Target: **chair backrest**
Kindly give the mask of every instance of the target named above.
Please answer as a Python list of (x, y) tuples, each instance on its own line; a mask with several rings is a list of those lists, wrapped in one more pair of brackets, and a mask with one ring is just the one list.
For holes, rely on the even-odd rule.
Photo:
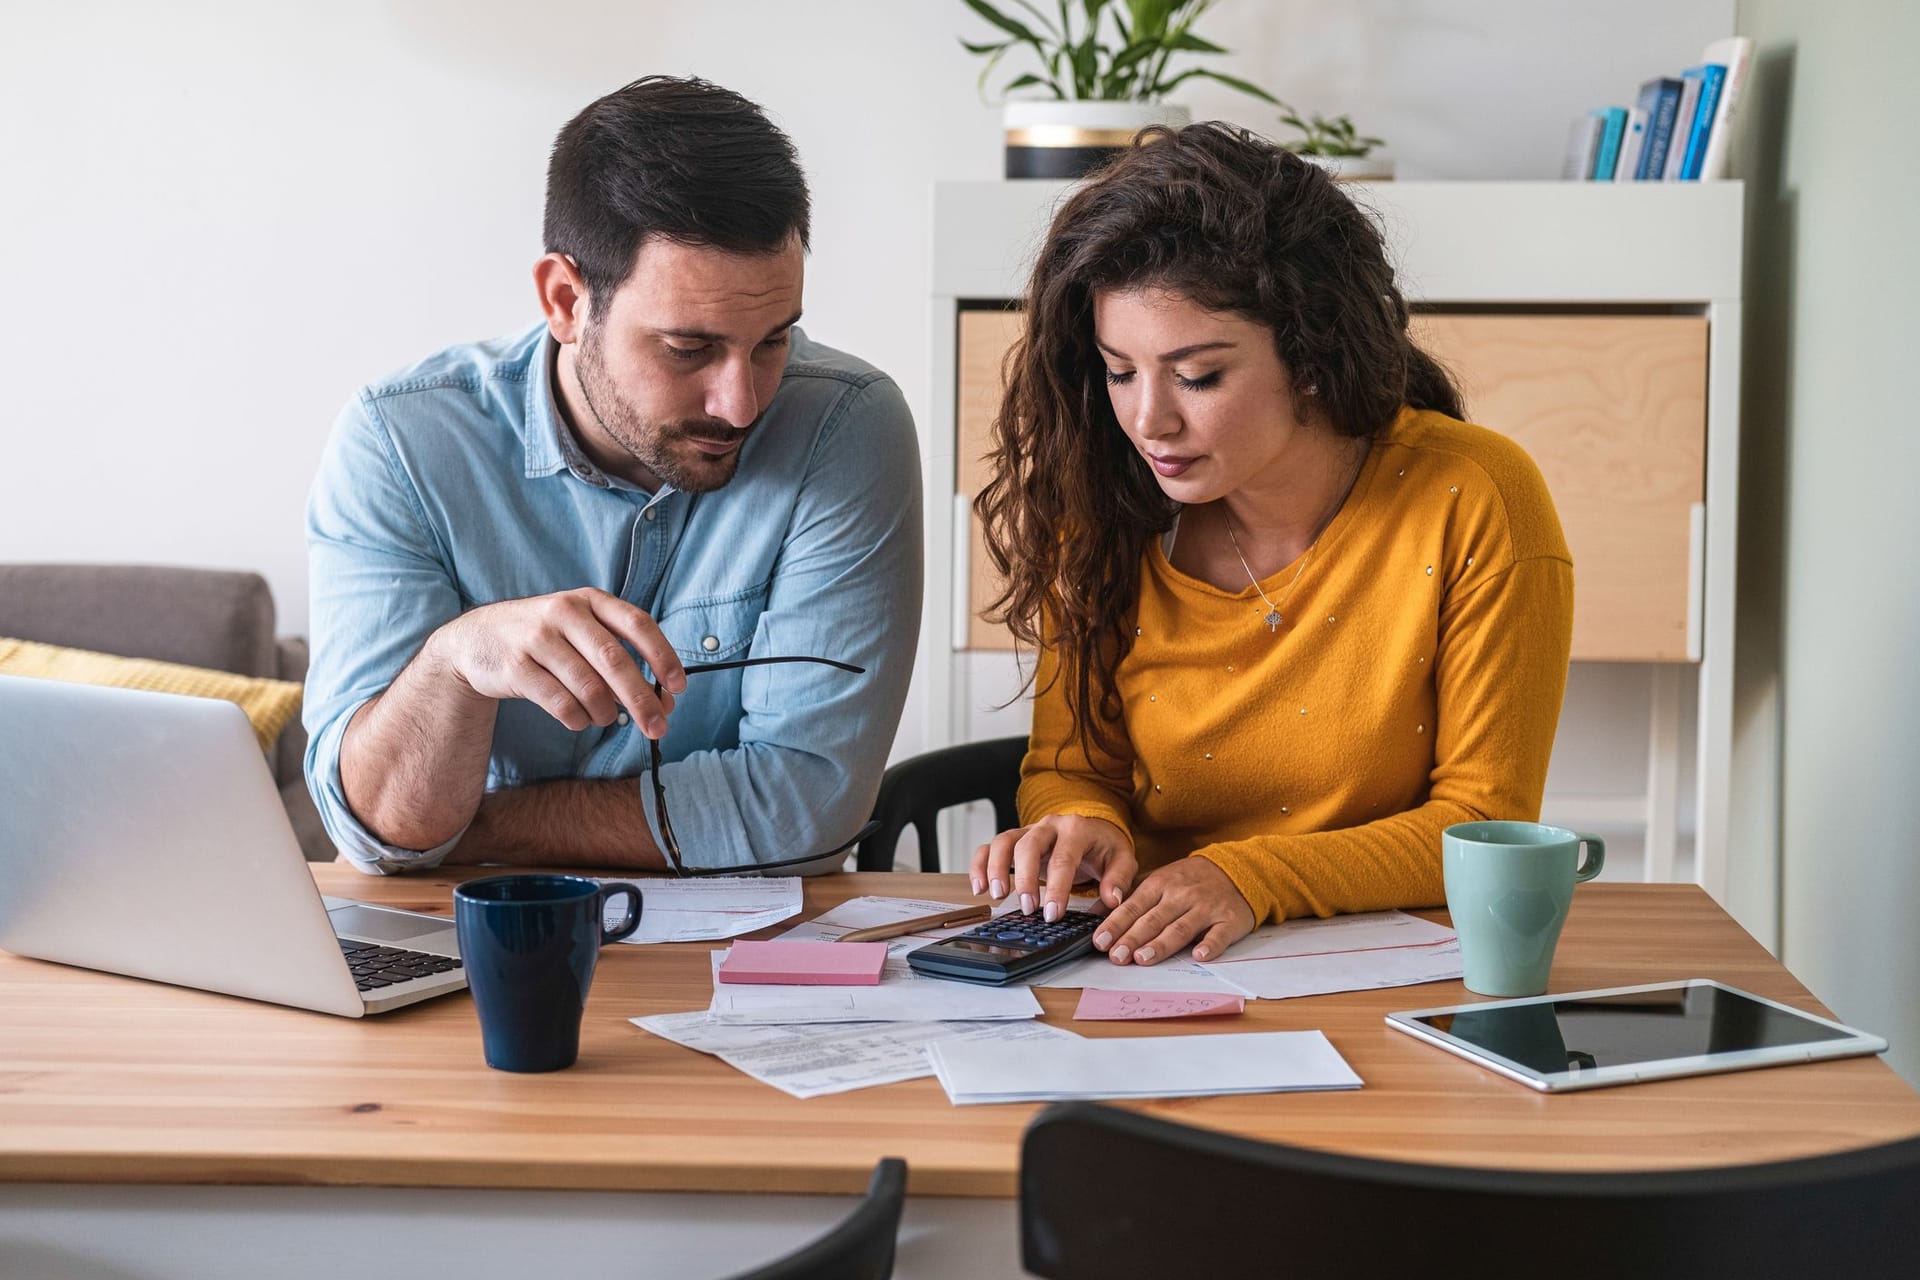
[(860, 843), (856, 866), (861, 871), (892, 870), (899, 836), (909, 825), (917, 832), (922, 871), (941, 871), (936, 819), (941, 811), (956, 805), (987, 799), (993, 805), (997, 831), (1019, 825), (1015, 797), (1028, 740), (1023, 736), (969, 742), (920, 754), (894, 764), (883, 775), (873, 815), (880, 825), (876, 832)]
[(736, 1278), (740, 1280), (885, 1280), (893, 1274), (897, 1234), (904, 1203), (907, 1168), (904, 1160), (888, 1157), (877, 1162), (864, 1201), (831, 1231), (795, 1252)]
[(1054, 1278), (1198, 1275), (1372, 1278), (1458, 1273), (1484, 1280), (1587, 1277), (1710, 1280), (1715, 1277), (1920, 1276), (1920, 1138), (1829, 1156), (1776, 1163), (1651, 1173), (1552, 1173), (1458, 1168), (1367, 1159), (1253, 1141), (1092, 1104), (1070, 1103), (1050, 1107), (1029, 1127), (1022, 1148), (1019, 1209), (1024, 1266), (1035, 1275)]

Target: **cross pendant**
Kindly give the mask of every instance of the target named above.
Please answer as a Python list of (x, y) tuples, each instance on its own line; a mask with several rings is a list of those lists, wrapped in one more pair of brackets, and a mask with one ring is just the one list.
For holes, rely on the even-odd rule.
[(1282, 615), (1276, 610), (1272, 610), (1265, 616), (1265, 621), (1269, 628), (1270, 632), (1277, 633), (1277, 629), (1283, 620)]

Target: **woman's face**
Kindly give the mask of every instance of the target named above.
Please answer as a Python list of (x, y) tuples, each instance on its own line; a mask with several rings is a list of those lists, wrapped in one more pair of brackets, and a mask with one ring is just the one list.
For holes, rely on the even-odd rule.
[(1189, 505), (1215, 500), (1252, 482), (1286, 481), (1311, 433), (1294, 414), (1291, 377), (1275, 351), (1272, 332), (1265, 326), (1235, 315), (1207, 311), (1185, 297), (1158, 287), (1096, 292), (1094, 300), (1095, 340), (1104, 357), (1109, 395), (1116, 419), (1170, 498)]

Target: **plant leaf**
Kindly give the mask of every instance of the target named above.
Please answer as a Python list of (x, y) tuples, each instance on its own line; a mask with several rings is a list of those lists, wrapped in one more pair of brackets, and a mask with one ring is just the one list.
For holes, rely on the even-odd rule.
[(1013, 42), (1007, 41), (996, 43), (976, 43), (963, 40), (959, 41), (968, 52), (979, 55), (992, 55), (1003, 51)]
[(1189, 32), (1182, 31), (1168, 42), (1168, 47), (1179, 51), (1221, 54), (1229, 52), (1226, 48)]
[(1084, 99), (1093, 98), (1097, 87), (1096, 54), (1097, 48), (1094, 34), (1089, 32), (1085, 39), (1073, 50), (1072, 59), (1076, 97)]
[(1029, 0), (1015, 0), (1015, 2), (1034, 16), (1040, 23), (1043, 30), (1051, 37), (1058, 39), (1063, 34), (1054, 30), (1052, 22), (1045, 13), (1038, 8)]
[(1207, 68), (1191, 68), (1183, 72), (1168, 83), (1170, 89), (1173, 84), (1196, 75), (1214, 80), (1236, 90), (1272, 104), (1278, 105), (1278, 100), (1267, 91), (1243, 79)]
[(1033, 31), (1017, 20), (1003, 14), (983, 0), (962, 0), (965, 4), (977, 14), (998, 28), (1017, 38), (1039, 45), (1040, 41)]

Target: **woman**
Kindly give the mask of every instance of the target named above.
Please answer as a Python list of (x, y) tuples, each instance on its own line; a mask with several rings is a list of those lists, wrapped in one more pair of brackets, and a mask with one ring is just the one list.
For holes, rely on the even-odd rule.
[(1443, 903), (1440, 831), (1461, 820), (1536, 817), (1565, 681), (1571, 631), (1572, 565), (1539, 471), (1511, 440), (1467, 423), (1450, 377), (1408, 339), (1408, 312), (1374, 225), (1321, 170), (1237, 128), (1201, 124), (1149, 133), (1074, 194), (1056, 215), (1030, 281), (1025, 338), (1008, 358), (1008, 391), (993, 431), (993, 478), (977, 499), (991, 559), (1007, 581), (992, 614), (1038, 653), (1032, 738), (1018, 798), (1024, 826), (998, 835), (972, 858), (973, 887), (1057, 918), (1075, 879), (1095, 878), (1109, 913), (1094, 941), (1115, 962), (1153, 964), (1189, 945), (1205, 961), (1265, 921)]

